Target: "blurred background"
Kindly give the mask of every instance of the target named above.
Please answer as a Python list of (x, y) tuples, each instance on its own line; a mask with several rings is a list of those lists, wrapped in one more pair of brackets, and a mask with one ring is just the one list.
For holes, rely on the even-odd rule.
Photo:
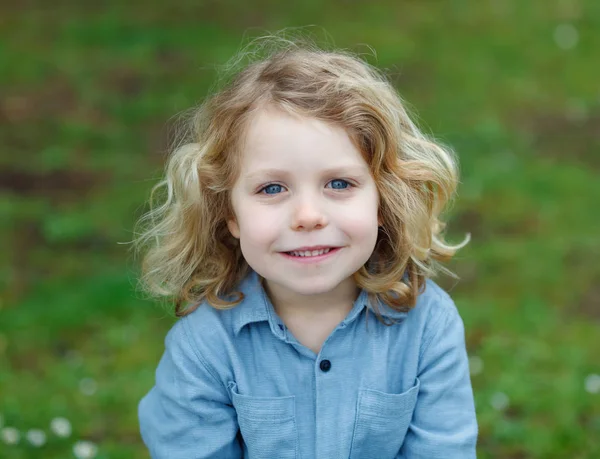
[(165, 334), (174, 320), (169, 308), (146, 300), (135, 289), (137, 267), (126, 243), (164, 164), (172, 117), (202, 101), (216, 78), (215, 68), (225, 63), (247, 39), (284, 28), (314, 24), (307, 31), (319, 38), (364, 54), (368, 61), (386, 70), (424, 129), (455, 149), (461, 159), (462, 179), (458, 200), (449, 213), (448, 240), (459, 243), (469, 231), (473, 240), (450, 265), (462, 280), (437, 279), (452, 295), (464, 319), (480, 429), (479, 458), (600, 458), (600, 2), (595, 0), (364, 1), (148, 1), (42, 2), (4, 0), (0, 4), (0, 399), (0, 458), (143, 458), (148, 456), (138, 434), (136, 404), (152, 385)]

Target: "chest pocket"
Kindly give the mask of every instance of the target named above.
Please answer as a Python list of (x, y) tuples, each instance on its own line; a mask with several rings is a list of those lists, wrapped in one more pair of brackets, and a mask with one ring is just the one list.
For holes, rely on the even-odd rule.
[(415, 386), (403, 393), (397, 394), (391, 394), (373, 390), (365, 389), (359, 392), (358, 404), (350, 455), (350, 459), (363, 459), (374, 458), (383, 459), (396, 457), (401, 448), (411, 421), (417, 398), (420, 383), (417, 378)]
[(250, 458), (274, 457), (285, 459), (297, 459), (298, 455), (298, 439), (295, 415), (295, 396), (277, 397), (255, 397), (239, 394), (237, 386), (233, 381), (229, 385), (232, 395), (232, 402), (237, 413), (239, 428)]

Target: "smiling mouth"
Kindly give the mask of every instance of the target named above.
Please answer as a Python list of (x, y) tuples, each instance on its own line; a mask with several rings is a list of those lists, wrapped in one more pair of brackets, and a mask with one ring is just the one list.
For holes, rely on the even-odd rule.
[(286, 254), (293, 257), (304, 258), (314, 257), (324, 255), (336, 250), (340, 248), (337, 247), (332, 247), (316, 250), (297, 251), (283, 252)]

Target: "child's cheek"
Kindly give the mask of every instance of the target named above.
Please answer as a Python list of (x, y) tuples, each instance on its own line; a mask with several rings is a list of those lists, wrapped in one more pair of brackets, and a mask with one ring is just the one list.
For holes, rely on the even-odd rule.
[(378, 233), (378, 229), (376, 217), (373, 219), (366, 217), (362, 220), (354, 218), (354, 219), (347, 221), (346, 225), (343, 229), (346, 234), (350, 235), (353, 243), (367, 247), (375, 244)]
[(377, 231), (378, 222), (377, 207), (375, 203), (367, 202), (361, 202), (357, 205), (344, 207), (340, 206), (335, 211), (335, 221), (344, 231), (355, 235), (361, 235), (366, 236), (373, 231)]
[(247, 241), (259, 246), (266, 246), (271, 244), (276, 241), (282, 230), (284, 224), (281, 212), (275, 212), (255, 207), (252, 209), (248, 208), (244, 216), (244, 220), (242, 228), (242, 237), (246, 237)]

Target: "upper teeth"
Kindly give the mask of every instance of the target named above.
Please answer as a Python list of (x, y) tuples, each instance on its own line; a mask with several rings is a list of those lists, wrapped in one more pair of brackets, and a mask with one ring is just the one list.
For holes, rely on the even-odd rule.
[(311, 251), (294, 251), (290, 252), (292, 256), (297, 256), (304, 257), (321, 255), (325, 253), (327, 253), (331, 250), (328, 248), (324, 249)]

